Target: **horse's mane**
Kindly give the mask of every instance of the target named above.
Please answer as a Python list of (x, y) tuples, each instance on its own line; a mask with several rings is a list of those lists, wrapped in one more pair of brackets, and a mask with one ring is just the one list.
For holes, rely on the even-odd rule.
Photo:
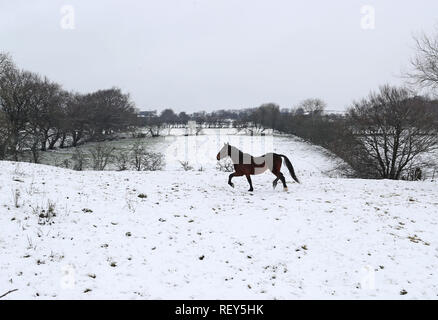
[[(252, 163), (254, 158), (253, 156), (247, 153), (242, 152), (241, 150), (236, 147), (229, 145), (229, 155), (232, 159), (232, 160), (237, 160), (239, 164), (240, 163), (243, 163), (244, 159), (250, 159), (250, 163)], [(236, 155), (237, 155), (237, 159), (236, 159)], [(234, 159), (233, 158), (234, 156)]]
[(229, 144), (230, 148), (230, 157), (232, 153), (233, 155), (233, 149), (236, 150), (237, 150), (239, 157), (244, 154), (241, 150), (234, 146), (230, 145)]

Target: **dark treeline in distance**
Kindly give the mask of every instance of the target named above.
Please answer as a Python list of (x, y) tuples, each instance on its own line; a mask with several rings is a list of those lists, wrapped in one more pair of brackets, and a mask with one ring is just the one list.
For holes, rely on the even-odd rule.
[(19, 154), (24, 150), (31, 150), (33, 155), (33, 161), (38, 162), (39, 151), (43, 151), (57, 147), (62, 148), (69, 146), (75, 146), (85, 141), (100, 141), (117, 132), (125, 131), (131, 126), (135, 125), (137, 118), (136, 110), (128, 95), (123, 93), (117, 87), (86, 94), (73, 93), (62, 89), (60, 85), (35, 73), (18, 69), (7, 54), (0, 54), (0, 159), (5, 159), (9, 154), (15, 161), (19, 160)]

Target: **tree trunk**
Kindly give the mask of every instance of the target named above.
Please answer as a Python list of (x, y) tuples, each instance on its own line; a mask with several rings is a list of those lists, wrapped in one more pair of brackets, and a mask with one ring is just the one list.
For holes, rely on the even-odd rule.
[(81, 138), (81, 133), (79, 132), (74, 131), (72, 134), (73, 141), (72, 144), (73, 147), (76, 147), (78, 143)]
[(58, 147), (63, 148), (65, 147), (66, 133), (62, 133), (62, 135), (60, 145), (60, 146)]
[(52, 136), (52, 139), (48, 139), (49, 143), (49, 147), (48, 148), (49, 150), (53, 150), (56, 143), (59, 139), (60, 138), (60, 134), (58, 131), (55, 136)]
[(19, 132), (18, 130), (14, 130), (14, 132), (12, 135), (12, 140), (11, 147), (14, 161), (18, 161), (18, 152), (19, 136)]
[(36, 142), (32, 145), (31, 152), (32, 150), (33, 162), (35, 163), (39, 163), (39, 156), (38, 143)]

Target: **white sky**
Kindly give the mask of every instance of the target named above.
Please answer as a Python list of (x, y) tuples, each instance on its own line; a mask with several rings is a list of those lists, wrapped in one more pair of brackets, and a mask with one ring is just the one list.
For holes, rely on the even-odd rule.
[[(0, 50), (9, 52), (20, 67), (41, 73), (62, 84), (66, 89), (84, 92), (116, 86), (130, 93), (137, 106), (142, 110), (172, 108), (177, 111), (215, 110), (221, 108), (235, 108), (254, 107), (266, 102), (276, 102), (285, 108), (293, 106), (305, 98), (318, 97), (324, 99), (332, 110), (341, 110), (383, 83), (401, 84), (400, 71), (406, 68), (413, 51), (412, 35), (425, 31), (430, 33), (438, 23), (438, 0), (380, 0), (376, 1), (344, 0), (319, 1), (265, 0), (158, 0), (151, 1), (79, 0), (62, 1), (52, 0), (0, 0)], [(375, 30), (361, 29), (361, 7), (370, 4), (375, 7)], [(60, 28), (62, 5), (73, 5), (75, 17), (75, 30), (67, 30)]]

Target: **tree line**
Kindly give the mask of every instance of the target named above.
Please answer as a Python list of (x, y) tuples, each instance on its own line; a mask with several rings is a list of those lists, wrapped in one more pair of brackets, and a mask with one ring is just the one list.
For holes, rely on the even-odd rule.
[[(288, 111), (282, 110), (275, 104), (266, 104), (254, 110), (249, 118), (256, 123), (255, 127), (269, 128), (298, 136), (304, 139), (327, 149), (342, 159), (353, 171), (354, 176), (364, 178), (379, 178), (396, 180), (408, 177), (412, 171), (416, 171), (417, 178), (421, 178), (421, 171), (425, 165), (436, 165), (436, 159), (428, 159), (427, 154), (438, 148), (438, 101), (417, 95), (412, 91), (402, 87), (394, 87), (385, 84), (376, 92), (372, 92), (366, 97), (352, 104), (344, 115), (324, 114), (324, 108), (319, 107), (325, 105), (320, 99), (314, 99), (306, 100), (299, 106)], [(303, 105), (309, 105), (313, 101), (314, 111), (304, 111)]]
[(272, 103), (263, 104), (259, 107), (240, 110), (222, 110), (209, 113), (201, 112), (188, 115), (184, 113), (177, 114), (171, 109), (166, 109), (158, 116), (156, 112), (143, 119), (143, 125), (158, 128), (152, 135), (157, 137), (161, 126), (185, 126), (190, 119), (201, 125), (219, 128), (232, 126), (251, 134), (262, 134), (267, 128), (294, 135), (325, 148), (345, 161), (353, 176), (364, 178), (403, 179), (421, 179), (421, 169), (426, 166), (435, 165), (425, 155), (437, 148), (438, 120), (438, 100), (419, 95), (415, 91), (402, 87), (383, 85), (376, 92), (372, 92), (366, 97), (353, 103), (344, 114), (336, 114), (326, 113), (326, 104), (322, 99), (314, 98), (306, 99), (291, 109), (281, 108), (278, 104)]
[(120, 132), (136, 124), (137, 115), (135, 107), (128, 94), (123, 93), (119, 88), (112, 88), (84, 94), (66, 91), (58, 84), (39, 74), (17, 68), (9, 55), (0, 53), (0, 159), (10, 158), (18, 162), (24, 149), (32, 152), (33, 161), (38, 163), (39, 152), (58, 147), (76, 146), (85, 141), (98, 141), (115, 132)]

